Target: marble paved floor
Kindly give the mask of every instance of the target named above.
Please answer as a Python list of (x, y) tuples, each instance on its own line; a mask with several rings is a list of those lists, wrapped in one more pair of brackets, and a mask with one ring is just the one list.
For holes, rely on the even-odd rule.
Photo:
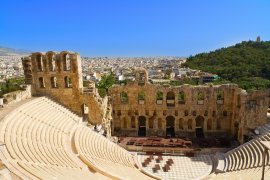
[[(154, 159), (146, 166), (148, 167), (141, 167), (149, 173), (154, 174), (152, 175), (158, 176), (165, 180), (179, 180), (200, 179), (210, 174), (212, 170), (212, 162), (210, 156), (206, 155), (202, 155), (193, 157), (177, 156), (164, 156), (163, 154), (163, 160), (159, 163), (155, 162), (158, 157), (159, 156), (154, 156)], [(164, 172), (162, 168), (166, 163), (167, 159), (171, 159), (175, 162), (170, 166), (170, 170), (168, 172)], [(138, 155), (138, 160), (141, 166), (145, 159), (149, 157), (149, 155)], [(153, 172), (153, 167), (158, 163), (161, 169), (156, 172)]]

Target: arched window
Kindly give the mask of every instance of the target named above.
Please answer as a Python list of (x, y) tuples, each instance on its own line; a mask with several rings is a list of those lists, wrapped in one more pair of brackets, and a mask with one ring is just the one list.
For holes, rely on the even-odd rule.
[(175, 106), (175, 93), (171, 91), (169, 93), (168, 91), (166, 98), (167, 102), (167, 106)]
[(224, 92), (220, 90), (219, 90), (216, 92), (217, 104), (223, 104), (224, 102)]
[(55, 55), (53, 54), (48, 54), (49, 68), (50, 71), (56, 71), (56, 62)]
[(42, 56), (43, 55), (39, 54), (36, 56), (37, 70), (39, 71), (43, 71), (43, 65)]
[(197, 97), (198, 100), (204, 100), (204, 93), (202, 92), (198, 92)]
[(64, 78), (65, 82), (65, 87), (68, 88), (72, 88), (72, 82), (70, 77), (67, 76)]
[(128, 94), (125, 92), (121, 92), (120, 95), (121, 103), (128, 103)]
[(185, 104), (185, 95), (183, 91), (182, 91), (178, 93), (178, 103), (181, 104)]
[(145, 93), (144, 92), (140, 92), (138, 95), (138, 99), (141, 100), (145, 100)]
[(64, 54), (63, 57), (63, 63), (64, 71), (70, 71), (71, 64), (69, 54)]
[(56, 77), (52, 77), (50, 78), (51, 82), (51, 87), (53, 88), (57, 88), (58, 86), (57, 82), (57, 78)]
[(218, 100), (223, 100), (224, 99), (224, 95), (223, 91), (219, 90), (216, 92), (217, 101)]
[(200, 105), (204, 104), (204, 93), (202, 92), (198, 92), (197, 97), (197, 103)]
[(145, 99), (145, 93), (144, 92), (140, 92), (139, 94), (138, 92), (138, 98), (139, 104), (144, 104), (145, 102), (144, 103)]
[(159, 91), (156, 93), (156, 104), (162, 104), (163, 102), (163, 92)]
[(39, 87), (41, 88), (45, 88), (45, 85), (43, 77), (39, 77), (38, 81), (39, 79)]
[(183, 130), (184, 125), (182, 124), (184, 124), (184, 120), (181, 118), (179, 120), (179, 129), (182, 130)]
[(139, 72), (138, 75), (138, 85), (142, 85), (141, 86), (145, 85), (146, 78), (146, 74), (143, 72)]

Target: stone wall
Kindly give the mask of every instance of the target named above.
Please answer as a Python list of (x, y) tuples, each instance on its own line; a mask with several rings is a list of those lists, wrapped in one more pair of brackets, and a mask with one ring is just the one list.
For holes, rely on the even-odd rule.
[[(196, 129), (201, 128), (205, 136), (222, 135), (231, 135), (241, 141), (243, 136), (248, 129), (252, 129), (266, 122), (267, 117), (266, 114), (269, 103), (269, 92), (257, 91), (248, 93), (234, 84), (230, 84), (215, 86), (211, 85), (199, 86), (186, 85), (175, 87), (149, 84), (146, 70), (140, 69), (136, 73), (136, 80), (124, 86), (116, 85), (110, 89), (110, 93), (112, 100), (113, 115), (112, 132), (113, 135), (119, 135), (138, 136), (139, 130), (139, 126), (146, 128), (146, 136), (165, 136), (169, 126), (174, 126), (175, 136), (196, 136)], [(144, 125), (139, 123), (146, 121)], [(256, 106), (253, 105), (255, 102)]]
[(104, 123), (106, 114), (104, 114), (104, 110), (107, 106), (107, 100), (99, 97), (99, 95), (94, 87), (83, 87), (81, 59), (78, 53), (75, 53), (67, 51), (63, 51), (59, 53), (51, 51), (45, 53), (39, 53), (41, 52), (33, 53), (31, 56), (23, 58), (22, 61), (24, 69), (24, 73), (26, 78), (26, 83), (32, 85), (32, 94), (35, 96), (47, 96), (52, 98), (79, 115), (82, 116), (92, 124), (100, 124)]
[(31, 86), (28, 85), (27, 87), (27, 84), (24, 88), (24, 90), (21, 90), (8, 93), (4, 95), (3, 96), (3, 100), (4, 106), (6, 105), (13, 104), (13, 103), (21, 101), (26, 99), (31, 98)]

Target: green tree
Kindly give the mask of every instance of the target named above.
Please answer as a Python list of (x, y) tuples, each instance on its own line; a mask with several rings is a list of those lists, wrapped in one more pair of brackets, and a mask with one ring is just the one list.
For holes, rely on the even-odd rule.
[(194, 56), (189, 57), (186, 62), (183, 66), (208, 72), (216, 74), (222, 78), (213, 84), (219, 84), (223, 83), (232, 82), (238, 84), (242, 88), (247, 89), (261, 89), (270, 88), (270, 41), (259, 42), (249, 41), (244, 41), (242, 42), (230, 47), (218, 49), (214, 51), (207, 53), (201, 53)]
[(115, 84), (115, 79), (112, 73), (111, 74), (102, 76), (100, 81), (97, 84), (98, 91), (101, 97), (105, 97), (107, 95), (108, 91), (108, 90), (111, 86)]

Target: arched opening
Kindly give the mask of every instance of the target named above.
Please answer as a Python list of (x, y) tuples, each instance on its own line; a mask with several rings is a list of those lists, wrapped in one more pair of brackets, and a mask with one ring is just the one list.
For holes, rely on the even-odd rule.
[(63, 57), (63, 63), (64, 71), (70, 71), (70, 67), (71, 67), (69, 54), (64, 54)]
[(171, 91), (169, 93), (168, 91), (166, 98), (167, 106), (175, 106), (175, 93)]
[(67, 76), (64, 78), (65, 82), (65, 87), (68, 88), (72, 88), (72, 82), (70, 77)]
[(139, 116), (138, 119), (138, 136), (141, 137), (145, 137), (146, 135), (146, 118), (143, 116)]
[(126, 92), (122, 92), (121, 91), (120, 96), (121, 103), (126, 104), (124, 103), (128, 103), (128, 94)]
[(51, 83), (51, 87), (54, 88), (58, 88), (57, 79), (56, 77), (51, 77), (50, 79)]
[(144, 104), (145, 102), (145, 93), (144, 92), (140, 92), (139, 94), (138, 92), (138, 103), (140, 104)]
[(175, 118), (172, 116), (167, 116), (166, 119), (166, 137), (175, 137)]
[(83, 117), (83, 121), (86, 122), (88, 121), (89, 108), (88, 107), (86, 104), (82, 104), (81, 107), (81, 112)]
[(216, 93), (217, 104), (223, 104), (224, 98), (224, 92), (220, 90), (219, 89)]
[(159, 91), (156, 93), (156, 104), (160, 104), (159, 105), (163, 103), (163, 92)]
[(37, 70), (39, 71), (43, 71), (43, 65), (42, 56), (43, 55), (39, 54), (36, 56)]
[(184, 129), (184, 121), (181, 117), (179, 120), (179, 129), (182, 130)]
[(178, 93), (178, 103), (181, 104), (185, 104), (185, 95), (183, 91), (182, 91)]
[(201, 116), (197, 116), (195, 120), (196, 124), (196, 137), (199, 138), (203, 138), (204, 136), (203, 128), (204, 126), (204, 118)]
[(197, 97), (197, 104), (202, 105), (204, 104), (204, 93), (202, 92), (198, 92)]
[(39, 79), (39, 87), (41, 88), (45, 88), (45, 85), (43, 77), (39, 77), (38, 81)]
[(56, 62), (55, 55), (53, 54), (48, 54), (49, 68), (50, 71), (56, 71)]
[(139, 75), (138, 80), (138, 85), (142, 85), (141, 86), (145, 85), (146, 78), (146, 74), (143, 72), (139, 72), (138, 77)]

